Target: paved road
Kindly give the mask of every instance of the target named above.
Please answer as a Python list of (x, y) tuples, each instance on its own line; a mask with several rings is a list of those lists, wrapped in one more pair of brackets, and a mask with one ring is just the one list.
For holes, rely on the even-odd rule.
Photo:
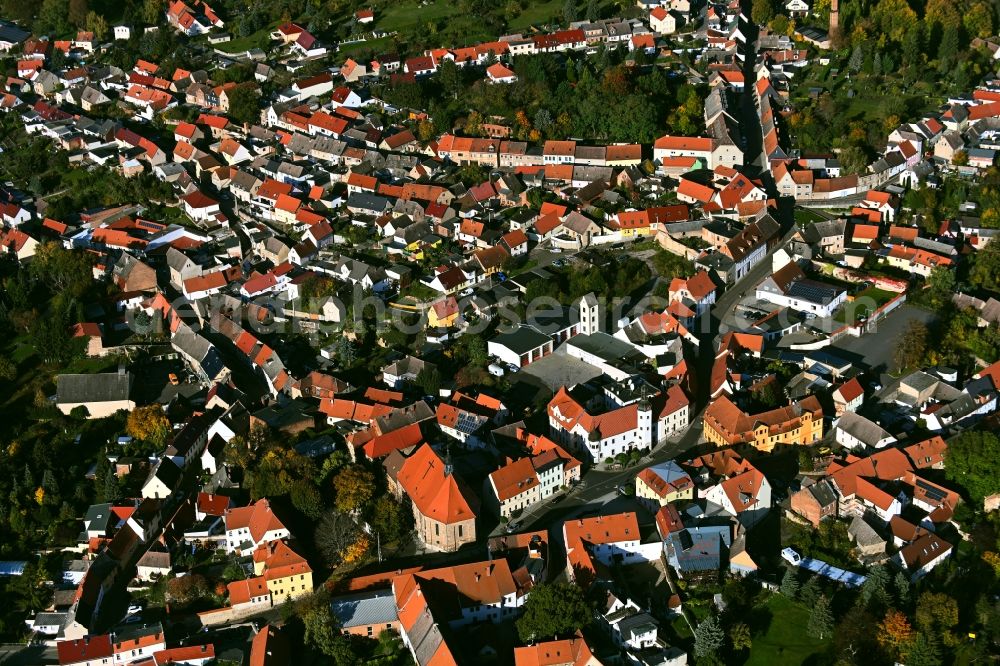
[(0, 646), (0, 663), (4, 666), (36, 666), (59, 663), (56, 648), (42, 645), (33, 645), (29, 646), (17, 644), (5, 644)]
[(567, 497), (560, 501), (543, 503), (528, 511), (519, 519), (523, 524), (520, 531), (547, 530), (549, 535), (549, 578), (560, 575), (565, 569), (566, 557), (562, 534), (563, 522), (597, 510), (618, 497), (618, 485), (633, 483), (636, 473), (642, 468), (672, 459), (701, 442), (701, 410), (699, 410), (690, 427), (678, 438), (670, 440), (656, 448), (636, 465), (624, 470), (612, 472), (593, 470), (588, 473), (577, 487), (570, 491)]

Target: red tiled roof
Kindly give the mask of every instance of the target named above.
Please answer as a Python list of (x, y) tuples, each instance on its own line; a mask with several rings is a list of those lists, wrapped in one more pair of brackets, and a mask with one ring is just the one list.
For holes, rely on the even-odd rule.
[(227, 585), (227, 589), (230, 607), (250, 602), (252, 598), (268, 596), (269, 592), (265, 576), (259, 576), (232, 582)]
[(284, 525), (273, 512), (267, 499), (260, 499), (252, 505), (229, 509), (225, 515), (225, 524), (227, 531), (244, 528), (249, 528), (250, 534), (255, 543), (260, 541), (267, 532), (285, 529)]
[(56, 645), (59, 664), (74, 664), (84, 662), (98, 661), (107, 658), (111, 658), (113, 654), (110, 635), (94, 635), (79, 639), (58, 641)]
[(465, 492), (454, 475), (446, 472), (445, 464), (428, 444), (424, 444), (409, 458), (405, 461), (396, 479), (410, 498), (420, 514), (436, 521), (448, 524), (474, 519), (475, 511), (473, 507), (476, 497)]
[(502, 502), (528, 491), (541, 484), (529, 457), (524, 457), (509, 462), (489, 475), (498, 498)]

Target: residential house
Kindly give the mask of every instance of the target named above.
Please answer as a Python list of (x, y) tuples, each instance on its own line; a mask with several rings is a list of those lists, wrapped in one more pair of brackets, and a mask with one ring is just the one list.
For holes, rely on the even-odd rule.
[(226, 549), (228, 553), (247, 554), (252, 553), (262, 544), (288, 538), (290, 535), (289, 531), (274, 513), (267, 499), (261, 499), (248, 506), (231, 508), (224, 515), (226, 535)]
[(638, 500), (649, 506), (652, 511), (672, 502), (689, 501), (695, 499), (695, 485), (689, 474), (672, 460), (645, 468), (636, 476), (635, 495)]
[(829, 517), (836, 517), (838, 513), (838, 496), (836, 490), (827, 479), (815, 481), (811, 480), (808, 484), (803, 483), (803, 487), (789, 496), (791, 510), (817, 528), (821, 521)]

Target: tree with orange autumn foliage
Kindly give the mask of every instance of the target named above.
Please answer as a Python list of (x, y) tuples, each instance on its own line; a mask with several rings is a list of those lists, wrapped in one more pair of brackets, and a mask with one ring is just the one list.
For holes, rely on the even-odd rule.
[(907, 647), (913, 637), (914, 632), (905, 614), (895, 609), (890, 609), (878, 627), (877, 634), (877, 641), (894, 656), (898, 658), (904, 655)]
[(358, 561), (364, 557), (371, 547), (371, 541), (367, 535), (362, 534), (342, 552), (342, 559), (345, 564), (350, 564)]

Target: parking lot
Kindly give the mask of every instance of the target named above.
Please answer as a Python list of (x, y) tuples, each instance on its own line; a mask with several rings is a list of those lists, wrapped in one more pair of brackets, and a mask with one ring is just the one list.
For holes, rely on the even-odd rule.
[(862, 363), (869, 368), (877, 368), (881, 373), (893, 368), (893, 356), (899, 337), (907, 327), (914, 320), (928, 324), (936, 317), (933, 313), (905, 303), (885, 318), (877, 322), (877, 330), (858, 338), (846, 336), (836, 341), (831, 347), (831, 351), (847, 352), (843, 356)]
[(561, 386), (569, 387), (587, 381), (602, 374), (600, 370), (574, 357), (568, 356), (563, 348), (558, 348), (554, 353), (521, 369), (516, 376), (527, 375), (536, 379), (549, 389), (554, 392)]

